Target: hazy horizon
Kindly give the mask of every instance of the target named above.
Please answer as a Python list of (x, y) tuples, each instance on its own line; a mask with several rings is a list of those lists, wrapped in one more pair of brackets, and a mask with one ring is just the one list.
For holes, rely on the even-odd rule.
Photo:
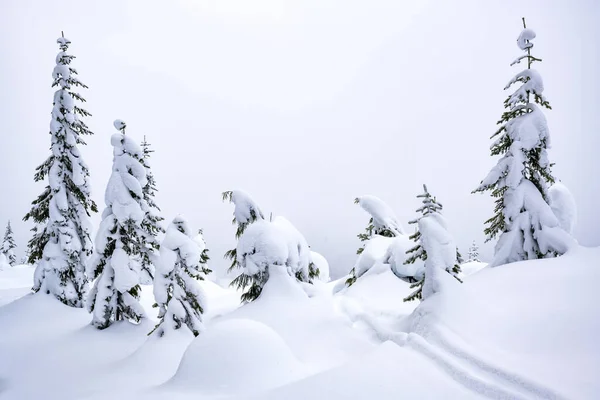
[(508, 65), (521, 53), (515, 43), (524, 18), (537, 35), (532, 53), (544, 60), (534, 67), (541, 73), (552, 109), (546, 112), (552, 139), (550, 154), (554, 175), (573, 192), (580, 216), (574, 234), (582, 245), (600, 246), (600, 219), (594, 197), (600, 193), (599, 126), (600, 85), (598, 48), (600, 4), (591, 0), (572, 3), (547, 1), (457, 2), (428, 1), (411, 3), (385, 0), (366, 2), (334, 0), (274, 0), (154, 1), (109, 1), (91, 4), (64, 0), (46, 2), (6, 0), (0, 6), (1, 62), (0, 77), (4, 91), (0, 109), (4, 130), (0, 147), (1, 186), (0, 229), (11, 219), (20, 258), (29, 239), (31, 224), (20, 221), (46, 184), (32, 182), (35, 169), (49, 154), (49, 127), (53, 92), (51, 76), (61, 31), (73, 42), (68, 52), (76, 56), (73, 66), (90, 89), (81, 91), (92, 116), (85, 121), (95, 133), (80, 150), (90, 169), (93, 195), (100, 212), (92, 217), (97, 227), (104, 204), (104, 190), (111, 171), (113, 120), (122, 119), (128, 123), (127, 134), (141, 141), (145, 135), (155, 150), (151, 162), (159, 190), (157, 199), (167, 223), (177, 214), (185, 214), (194, 229), (203, 228), (210, 252), (212, 268), (224, 269), (223, 252), (235, 245), (231, 205), (221, 202), (221, 192), (240, 188), (250, 193), (266, 213), (285, 216), (302, 232), (313, 249), (328, 258), (336, 277), (350, 270), (355, 260), (358, 238), (370, 217), (352, 201), (359, 195), (374, 194), (392, 207), (408, 231), (419, 201), (415, 198), (424, 182), (442, 203), (451, 230), (463, 254), (476, 239), (486, 260), (493, 254), (493, 243), (484, 244), (484, 221), (494, 213), (491, 196), (470, 194), (498, 159), (488, 153), (506, 95), (502, 87), (524, 67)]

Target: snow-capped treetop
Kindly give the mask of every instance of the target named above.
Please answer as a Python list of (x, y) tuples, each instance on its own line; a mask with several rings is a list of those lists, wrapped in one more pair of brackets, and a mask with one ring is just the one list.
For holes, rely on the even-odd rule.
[(69, 50), (68, 49), (69, 44), (70, 46), (71, 41), (63, 36), (64, 37), (59, 37), (57, 40), (58, 45), (59, 43), (59, 48), (63, 51)]
[(522, 50), (527, 50), (532, 48), (533, 47), (533, 43), (529, 42), (532, 40), (536, 37), (536, 33), (531, 29), (526, 28), (522, 30), (517, 39), (517, 43), (518, 47)]
[(394, 212), (388, 205), (376, 196), (366, 195), (355, 199), (355, 203), (360, 205), (366, 212), (370, 214), (373, 220), (374, 229), (373, 234), (380, 234), (384, 231), (388, 231), (392, 233), (392, 236), (396, 236), (405, 234), (405, 232)]
[(125, 133), (124, 131), (126, 127), (126, 125), (125, 121), (118, 119), (116, 119), (113, 123), (113, 125), (116, 129), (120, 131), (124, 134)]
[(577, 206), (574, 197), (568, 188), (560, 182), (555, 182), (549, 189), (549, 194), (551, 201), (551, 207), (558, 220), (561, 227), (569, 234), (573, 234), (577, 221)]
[(119, 133), (112, 135), (111, 140), (113, 147), (114, 160), (113, 169), (105, 194), (105, 200), (107, 207), (111, 207), (113, 213), (123, 225), (129, 218), (137, 222), (142, 221), (147, 210), (147, 204), (143, 199), (143, 187), (147, 184), (146, 170), (142, 162), (142, 151), (132, 138)]
[(239, 227), (244, 227), (241, 231), (238, 227), (237, 238), (243, 233), (244, 229), (248, 224), (260, 219), (264, 219), (264, 216), (258, 204), (253, 200), (249, 194), (241, 190), (234, 190), (232, 191), (227, 191), (222, 194), (224, 202), (226, 199), (235, 205), (234, 216), (233, 224), (237, 223)]
[[(422, 206), (416, 210), (423, 214), (419, 218), (421, 218), (430, 214), (439, 212), (443, 208), (442, 204), (437, 202), (436, 198), (431, 196), (425, 184), (423, 184), (423, 188), (424, 192), (416, 196), (422, 199)], [(415, 223), (419, 219), (409, 222), (411, 224)]]
[(197, 243), (192, 238), (193, 233), (190, 228), (189, 225), (183, 216), (177, 215), (167, 229), (162, 244), (166, 248), (164, 249), (174, 250), (178, 249), (182, 258), (186, 263), (188, 265), (197, 265), (200, 261), (200, 255), (201, 251)]

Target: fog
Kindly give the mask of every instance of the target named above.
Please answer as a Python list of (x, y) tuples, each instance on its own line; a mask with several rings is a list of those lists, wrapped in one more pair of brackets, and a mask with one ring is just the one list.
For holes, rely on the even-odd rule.
[(53, 88), (51, 76), (61, 31), (72, 41), (69, 52), (77, 57), (73, 65), (90, 90), (81, 91), (93, 116), (86, 121), (95, 134), (81, 150), (90, 169), (94, 200), (102, 211), (104, 189), (111, 171), (113, 120), (120, 118), (128, 123), (127, 134), (141, 140), (145, 135), (156, 151), (151, 161), (159, 189), (157, 201), (168, 221), (181, 212), (195, 228), (204, 228), (214, 269), (224, 269), (223, 253), (235, 245), (231, 205), (222, 202), (220, 192), (237, 188), (250, 192), (266, 213), (285, 216), (305, 235), (312, 248), (326, 256), (336, 277), (351, 269), (358, 245), (357, 234), (365, 228), (369, 216), (352, 202), (357, 195), (374, 194), (390, 204), (409, 231), (408, 220), (414, 217), (423, 182), (442, 203), (452, 233), (463, 252), (476, 239), (486, 260), (493, 255), (493, 243), (484, 244), (483, 222), (494, 214), (490, 195), (470, 194), (498, 159), (489, 156), (490, 137), (503, 110), (504, 85), (523, 66), (508, 66), (520, 53), (515, 41), (522, 27), (521, 16), (537, 34), (533, 54), (544, 60), (535, 66), (541, 72), (553, 110), (546, 112), (552, 137), (551, 159), (555, 176), (571, 189), (580, 208), (576, 237), (583, 245), (600, 245), (600, 219), (595, 202), (600, 190), (598, 150), (600, 146), (599, 1), (446, 1), (252, 0), (106, 1), (100, 2), (3, 0), (0, 4), (0, 88), (1, 137), (0, 142), (0, 230), (9, 218), (13, 224), (21, 256), (33, 225), (20, 221), (45, 184), (32, 182), (35, 168), (49, 155), (49, 127)]

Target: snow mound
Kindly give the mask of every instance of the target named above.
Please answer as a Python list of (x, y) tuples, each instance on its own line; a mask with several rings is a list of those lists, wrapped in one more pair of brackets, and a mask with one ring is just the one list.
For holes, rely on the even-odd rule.
[(358, 358), (347, 364), (293, 383), (253, 398), (259, 400), (277, 400), (281, 399), (292, 400), (318, 399), (337, 400), (362, 400), (366, 399), (389, 400), (396, 400), (403, 397), (407, 398), (434, 399), (448, 398), (461, 399), (481, 399), (476, 394), (461, 386), (442, 371), (410, 349), (400, 347), (391, 342), (385, 342), (364, 356)]
[(597, 289), (597, 283), (600, 279), (600, 248), (575, 247), (561, 257), (511, 263), (500, 268), (485, 268), (464, 282), (424, 301), (406, 321), (405, 331), (416, 333), (465, 365), (474, 373), (486, 374), (503, 387), (514, 387), (518, 392), (535, 393), (535, 398), (597, 398), (600, 391), (600, 372), (598, 334), (600, 330), (600, 293)]
[(568, 188), (564, 184), (557, 182), (549, 188), (550, 202), (552, 210), (559, 221), (560, 227), (570, 234), (573, 234), (577, 219), (577, 206), (574, 197)]
[(484, 268), (489, 264), (483, 262), (477, 261), (470, 261), (472, 262), (467, 262), (463, 264), (461, 264), (461, 271), (458, 277), (462, 280), (464, 278), (474, 274), (478, 272)]
[(356, 277), (360, 277), (374, 266), (376, 262), (381, 262), (386, 256), (388, 250), (394, 241), (394, 238), (385, 237), (378, 235), (374, 235), (366, 244), (363, 251), (359, 256), (354, 266), (355, 274)]
[(302, 377), (302, 367), (282, 338), (272, 329), (262, 323), (246, 319), (232, 319), (215, 324), (205, 333), (196, 338), (186, 350), (177, 373), (165, 386), (173, 386), (179, 390), (193, 390), (203, 393), (236, 394), (256, 392), (283, 385)]

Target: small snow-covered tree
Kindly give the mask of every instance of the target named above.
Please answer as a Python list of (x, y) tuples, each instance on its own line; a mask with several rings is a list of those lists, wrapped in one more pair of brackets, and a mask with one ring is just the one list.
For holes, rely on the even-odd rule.
[(302, 234), (286, 219), (282, 217), (276, 217), (273, 221), (259, 220), (249, 226), (238, 240), (237, 253), (239, 267), (243, 270), (243, 274), (252, 280), (252, 285), (242, 298), (244, 302), (252, 301), (259, 297), (263, 288), (269, 279), (271, 268), (285, 268), (289, 276), (295, 277), (297, 281), (309, 282), (309, 270), (312, 263), (310, 248)]
[[(235, 237), (237, 241), (242, 236), (248, 226), (253, 223), (260, 220), (264, 220), (264, 215), (256, 202), (245, 192), (238, 189), (233, 191), (227, 191), (222, 193), (223, 201), (228, 201), (234, 204), (234, 217), (231, 224), (237, 225)], [(262, 286), (263, 277), (258, 274), (254, 275), (248, 275), (242, 272), (231, 282), (231, 286), (234, 286), (239, 289), (244, 290), (248, 287), (250, 288), (243, 293), (241, 298), (242, 302), (248, 302), (257, 298), (260, 293), (260, 289)], [(233, 248), (225, 253), (225, 258), (230, 259), (232, 262), (228, 272), (241, 268), (237, 255), (237, 248)]]
[[(359, 205), (371, 216), (364, 233), (357, 234), (358, 239), (363, 243), (357, 251), (358, 255), (362, 254), (368, 241), (375, 235), (387, 237), (396, 237), (405, 234), (401, 225), (392, 209), (380, 199), (371, 195), (366, 195), (355, 199), (354, 203)], [(357, 279), (355, 268), (350, 271), (349, 276), (346, 281), (347, 286), (351, 286)]]
[(83, 308), (83, 298), (86, 291), (87, 279), (85, 273), (85, 265), (93, 250), (91, 235), (90, 212), (97, 212), (96, 205), (90, 197), (90, 189), (88, 168), (81, 156), (78, 146), (84, 145), (83, 136), (93, 134), (81, 118), (91, 115), (76, 102), (86, 102), (76, 88), (88, 88), (77, 77), (77, 72), (70, 64), (75, 57), (66, 53), (71, 42), (67, 38), (62, 37), (57, 40), (60, 48), (53, 73), (53, 87), (59, 87), (54, 94), (52, 117), (50, 125), (51, 145), (51, 154), (36, 170), (34, 177), (36, 182), (48, 179), (48, 184), (40, 196), (33, 201), (31, 210), (24, 217), (25, 221), (32, 219), (37, 225), (31, 230), (35, 233), (28, 244), (30, 264), (37, 264), (34, 277), (33, 292), (41, 291), (53, 295), (66, 305)]
[(141, 279), (142, 283), (148, 284), (152, 281), (154, 274), (154, 261), (157, 253), (160, 247), (158, 235), (165, 232), (161, 224), (164, 219), (160, 213), (160, 208), (156, 205), (155, 196), (157, 191), (156, 182), (150, 166), (149, 158), (154, 151), (151, 148), (144, 135), (144, 139), (141, 144), (142, 152), (142, 160), (146, 170), (146, 175), (147, 181), (143, 188), (143, 197), (149, 207), (141, 224), (144, 234), (141, 238), (143, 242), (140, 248), (141, 254), (141, 268), (142, 274)]
[(29, 251), (30, 250), (26, 249), (24, 254), (21, 259), (20, 264), (25, 265), (27, 265), (29, 262)]
[(418, 228), (410, 237), (417, 244), (406, 252), (411, 256), (405, 260), (405, 264), (413, 264), (418, 258), (425, 263), (425, 272), (420, 280), (412, 284), (410, 288), (418, 288), (403, 301), (421, 300), (438, 291), (437, 287), (438, 275), (438, 269), (444, 270), (460, 282), (462, 282), (458, 277), (460, 270), (459, 260), (460, 256), (459, 252), (446, 228), (446, 223), (441, 213), (443, 207), (428, 191), (427, 186), (423, 185), (424, 192), (416, 197), (422, 198), (422, 206), (416, 211), (422, 214), (416, 219), (409, 222), (411, 224), (417, 224)]
[(14, 250), (16, 248), (16, 244), (15, 244), (13, 231), (9, 220), (6, 228), (4, 237), (2, 245), (1, 253), (5, 255), (9, 264), (13, 267), (16, 263), (16, 256)]
[[(364, 233), (357, 234), (357, 236), (361, 242), (366, 242), (375, 234), (386, 237), (395, 237), (404, 233), (403, 229), (392, 209), (380, 199), (374, 196), (367, 195), (355, 198), (354, 203), (360, 205), (365, 211), (371, 215), (367, 226)], [(361, 254), (364, 249), (364, 244), (357, 250), (357, 254)]]
[(479, 248), (477, 245), (475, 241), (473, 241), (468, 253), (468, 262), (479, 262)]
[[(254, 223), (265, 220), (262, 212), (258, 206), (248, 194), (239, 190), (223, 192), (223, 201), (227, 200), (235, 205), (233, 224), (237, 224), (236, 239), (238, 239), (238, 246), (234, 249), (227, 251), (224, 257), (231, 259), (232, 263), (228, 271), (230, 272), (237, 268), (243, 271), (229, 284), (244, 291), (241, 298), (242, 303), (250, 302), (258, 298), (264, 285), (268, 279), (268, 271), (267, 264), (257, 270), (245, 268), (245, 260), (241, 261), (239, 256), (240, 240), (248, 227)], [(274, 221), (268, 222), (277, 227), (287, 240), (293, 241), (298, 247), (295, 251), (304, 253), (302, 249), (308, 248), (306, 268), (292, 268), (297, 280), (310, 283), (319, 276), (319, 270), (310, 258), (310, 250), (304, 238), (290, 222), (281, 217), (277, 217)]]
[(88, 275), (95, 280), (87, 302), (88, 310), (92, 315), (92, 325), (100, 329), (108, 328), (113, 322), (127, 319), (138, 323), (144, 316), (144, 311), (139, 301), (141, 262), (140, 249), (144, 242), (141, 238), (145, 235), (142, 225), (148, 206), (143, 194), (143, 187), (147, 184), (146, 170), (143, 160), (143, 153), (134, 140), (125, 135), (125, 122), (116, 119), (114, 126), (122, 132), (111, 136), (114, 157), (112, 171), (105, 193), (106, 207), (102, 215), (102, 220), (96, 238), (96, 253), (94, 259), (88, 266)]
[(155, 332), (160, 338), (169, 330), (178, 330), (185, 324), (196, 337), (202, 329), (202, 315), (204, 311), (204, 297), (197, 281), (202, 279), (211, 272), (206, 266), (208, 258), (206, 248), (201, 247), (198, 241), (191, 237), (192, 233), (183, 217), (177, 216), (167, 228), (166, 234), (160, 249), (160, 260), (157, 265), (154, 283), (154, 294), (159, 310), (159, 322), (151, 333)]
[(490, 172), (474, 192), (490, 191), (496, 200), (495, 215), (486, 221), (485, 233), (488, 241), (500, 234), (495, 250), (495, 256), (489, 266), (496, 266), (522, 260), (557, 256), (565, 252), (568, 245), (568, 235), (560, 228), (559, 223), (549, 204), (548, 185), (554, 182), (547, 150), (550, 146), (550, 137), (546, 119), (540, 107), (551, 109), (550, 104), (543, 94), (544, 86), (540, 74), (531, 67), (532, 63), (542, 61), (531, 54), (535, 32), (526, 28), (523, 18), (524, 28), (517, 40), (518, 47), (526, 53), (516, 59), (511, 65), (518, 64), (523, 60), (527, 60), (527, 68), (519, 73), (508, 82), (505, 89), (509, 89), (514, 84), (520, 83), (520, 87), (506, 99), (504, 105), (506, 109), (498, 123), (500, 127), (492, 137), (496, 139), (491, 148), (491, 155), (502, 155), (498, 163)]

